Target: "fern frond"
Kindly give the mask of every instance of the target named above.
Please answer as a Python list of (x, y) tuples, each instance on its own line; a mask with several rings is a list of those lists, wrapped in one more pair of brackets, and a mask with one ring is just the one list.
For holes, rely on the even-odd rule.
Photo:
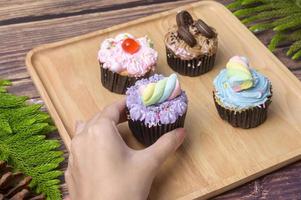
[(47, 140), (45, 141), (41, 142), (43, 143), (36, 144), (35, 148), (25, 149), (23, 149), (23, 153), (21, 152), (19, 152), (20, 157), (24, 157), (28, 156), (29, 157), (34, 156), (41, 153), (48, 151), (51, 151), (59, 147), (60, 145), (60, 143), (58, 141), (54, 140)]
[(36, 114), (39, 110), (41, 107), (41, 105), (36, 104), (32, 104), (34, 105), (31, 105), (20, 107), (8, 109), (0, 109), (1, 116), (5, 116), (9, 123), (14, 125), (14, 123), (19, 121), (19, 120), (24, 118), (27, 116), (32, 116)]
[(7, 120), (1, 117), (0, 118), (0, 136), (3, 135), (11, 134), (12, 132), (12, 130)]
[(25, 102), (27, 99), (27, 97), (23, 97), (23, 96), (21, 97), (6, 93), (1, 93), (0, 98), (0, 108), (11, 108), (16, 107), (23, 106)]
[(297, 41), (292, 44), (287, 52), (287, 55), (291, 55), (297, 51), (301, 49), (301, 40), (299, 40)]
[(234, 15), (238, 17), (244, 17), (249, 16), (253, 14), (255, 14), (259, 12), (266, 11), (271, 9), (274, 7), (270, 4), (266, 4), (268, 5), (263, 5), (256, 7), (250, 8), (246, 8), (238, 10), (234, 12)]
[(227, 5), (227, 8), (231, 10), (235, 10), (241, 7), (242, 6), (240, 1), (238, 0), (236, 1), (235, 1)]
[(268, 47), (271, 51), (274, 51), (279, 43), (285, 39), (285, 36), (281, 33), (276, 33), (278, 34), (274, 35)]
[(40, 111), (41, 105), (27, 105), (25, 102), (27, 98), (13, 95), (6, 92), (5, 87), (11, 83), (7, 81), (0, 81), (0, 160), (5, 160), (17, 170), (21, 171), (26, 175), (32, 177), (31, 187), (35, 188), (37, 192), (45, 194), (48, 200), (61, 200), (61, 194), (58, 177), (62, 175), (62, 171), (57, 170), (57, 168), (64, 159), (62, 156), (64, 152), (56, 150), (61, 144), (56, 140), (49, 140), (44, 136), (56, 129), (50, 122), (50, 118), (48, 114)]
[(3, 86), (10, 86), (11, 85), (11, 81), (7, 80), (0, 80), (0, 84), (1, 88)]
[(301, 26), (301, 13), (298, 15), (294, 16), (294, 19), (293, 19), (287, 23), (284, 23), (275, 27), (273, 30), (276, 31), (284, 31), (288, 29), (300, 28)]
[(12, 85), (11, 84), (11, 82), (7, 80), (0, 80), (0, 93), (2, 93), (6, 92), (6, 86)]
[(262, 3), (262, 0), (243, 0), (241, 4), (244, 6), (246, 6), (252, 4), (258, 3)]
[(235, 11), (234, 14), (237, 17), (244, 18), (242, 17), (247, 17), (252, 15), (256, 15), (256, 14), (264, 11), (268, 11), (278, 9), (280, 9), (284, 7), (288, 7), (292, 6), (291, 3), (287, 2), (279, 1), (281, 2), (268, 2), (270, 3), (260, 5), (255, 7), (247, 8), (243, 8)]
[(250, 27), (249, 29), (253, 32), (257, 33), (262, 32), (266, 30), (270, 29), (274, 27), (273, 23), (259, 23), (257, 24), (256, 24)]
[(301, 56), (301, 50), (297, 51), (299, 52), (296, 52), (292, 58), (294, 60), (296, 60), (300, 58)]
[(261, 32), (266, 30), (271, 29), (280, 25), (286, 24), (289, 23), (296, 18), (301, 17), (301, 14), (295, 14), (282, 18), (272, 21), (274, 22), (258, 23), (254, 25), (249, 28), (250, 30), (256, 33)]
[(301, 29), (300, 29), (298, 30), (297, 30), (293, 32), (292, 33), (287, 35), (287, 38), (291, 41), (301, 40)]
[(276, 49), (280, 42), (288, 41), (292, 43), (287, 53), (288, 57), (292, 55), (292, 59), (298, 59), (301, 57), (300, 53), (301, 49), (301, 6), (297, 4), (298, 2), (294, 0), (237, 0), (228, 6), (229, 7), (235, 8), (234, 14), (241, 19), (244, 24), (252, 24), (248, 27), (251, 31), (256, 33), (268, 30), (272, 30), (276, 33), (271, 40), (268, 48), (272, 51)]
[(248, 17), (242, 20), (243, 23), (246, 24), (251, 23), (257, 20), (267, 20), (275, 18), (284, 17), (285, 17), (292, 14), (300, 12), (300, 9), (292, 6), (291, 7), (274, 10), (269, 11), (265, 11), (257, 14), (258, 15)]
[(28, 160), (29, 163), (34, 163), (29, 166), (33, 166), (40, 165), (46, 163), (58, 163), (58, 164), (63, 161), (62, 154), (63, 156), (63, 153), (58, 151), (51, 151), (49, 152), (43, 152), (36, 155), (38, 156), (29, 157)]

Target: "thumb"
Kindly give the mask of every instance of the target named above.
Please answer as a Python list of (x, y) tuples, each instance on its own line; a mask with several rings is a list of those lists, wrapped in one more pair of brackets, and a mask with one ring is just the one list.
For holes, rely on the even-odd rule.
[(68, 196), (63, 199), (65, 200), (70, 200), (72, 199)]
[(81, 133), (84, 129), (85, 127), (85, 123), (84, 122), (79, 120), (80, 121), (76, 121), (75, 126), (75, 131), (76, 135)]
[(184, 128), (178, 128), (167, 133), (162, 136), (152, 145), (146, 149), (145, 150), (148, 155), (147, 157), (152, 159), (148, 160), (155, 163), (151, 163), (156, 167), (160, 167), (163, 163), (171, 154), (175, 152), (178, 147), (182, 144), (186, 135), (185, 130)]

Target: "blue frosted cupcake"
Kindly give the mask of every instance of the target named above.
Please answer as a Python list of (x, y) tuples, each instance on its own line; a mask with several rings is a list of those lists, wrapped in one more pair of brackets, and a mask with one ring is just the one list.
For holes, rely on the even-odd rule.
[(226, 68), (222, 70), (214, 80), (214, 89), (213, 96), (217, 110), (221, 118), (229, 122), (234, 127), (239, 127), (247, 129), (256, 127), (263, 123), (267, 118), (268, 108), (271, 102), (272, 92), (271, 82), (263, 75), (254, 69), (251, 69), (247, 58), (238, 56), (234, 56), (228, 61)]
[(142, 79), (136, 82), (135, 85), (129, 88), (126, 93), (126, 106), (128, 114), (128, 121), (129, 127), (138, 141), (148, 146), (154, 143), (160, 137), (167, 132), (180, 127), (183, 128), (187, 109), (187, 97), (185, 93), (181, 88), (176, 74), (173, 74), (168, 77), (156, 74), (147, 79)]

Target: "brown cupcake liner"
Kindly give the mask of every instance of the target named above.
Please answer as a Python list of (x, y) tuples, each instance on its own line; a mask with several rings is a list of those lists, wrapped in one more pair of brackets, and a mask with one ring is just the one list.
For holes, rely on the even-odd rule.
[(213, 68), (215, 60), (216, 54), (210, 55), (212, 56), (205, 55), (201, 57), (192, 59), (190, 60), (183, 60), (174, 54), (173, 51), (166, 47), (166, 51), (167, 61), (168, 65), (175, 71), (183, 75), (194, 77), (192, 76), (198, 76), (205, 73), (209, 71)]
[(145, 122), (143, 121), (136, 121), (132, 120), (129, 116), (128, 123), (129, 127), (135, 137), (138, 141), (146, 146), (149, 146), (156, 142), (162, 135), (177, 128), (184, 127), (185, 118), (186, 116), (186, 111), (184, 114), (177, 119), (174, 123), (170, 124), (163, 124), (155, 126), (149, 127), (143, 123)]
[(125, 94), (128, 87), (130, 87), (134, 85), (136, 81), (143, 78), (147, 78), (150, 74), (150, 72), (146, 73), (144, 76), (140, 77), (134, 77), (124, 76), (117, 73), (111, 71), (102, 67), (102, 63), (98, 63), (100, 64), (101, 74), (101, 82), (104, 87), (110, 91), (119, 94)]
[(213, 96), (215, 104), (216, 107), (219, 115), (222, 119), (228, 122), (234, 127), (239, 127), (245, 129), (253, 128), (258, 126), (265, 122), (267, 118), (268, 108), (271, 102), (271, 95), (265, 103), (260, 105), (260, 106), (253, 107), (245, 110), (239, 111), (228, 109), (222, 106), (218, 103), (216, 99), (215, 92), (213, 92)]

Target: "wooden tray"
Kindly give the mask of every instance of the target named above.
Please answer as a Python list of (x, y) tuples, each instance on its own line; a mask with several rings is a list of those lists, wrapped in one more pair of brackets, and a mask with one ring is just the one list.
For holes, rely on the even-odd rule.
[[(167, 75), (173, 72), (166, 64), (163, 38), (169, 25), (174, 24), (177, 11), (187, 9), (196, 17), (200, 17), (216, 28), (219, 34), (219, 49), (215, 69), (202, 76), (194, 78), (180, 76), (182, 87), (187, 93), (189, 100), (189, 108), (185, 126), (189, 135), (180, 149), (165, 163), (154, 182), (150, 195), (150, 199), (191, 199), (199, 197), (205, 199), (221, 193), (299, 159), (301, 154), (301, 85), (299, 81), (269, 50), (222, 5), (212, 1), (203, 1), (197, 3), (113, 27), (63, 41), (38, 47), (28, 53), (26, 61), (27, 67), (51, 114), (67, 147), (70, 147), (70, 139), (74, 134), (74, 125), (77, 120), (86, 120), (102, 109), (105, 105), (124, 97), (109, 92), (100, 85), (100, 71), (97, 59), (97, 52), (102, 40), (122, 32), (128, 32), (138, 36), (148, 35), (154, 42), (160, 57), (157, 72)], [(224, 66), (229, 58), (236, 54), (249, 56), (252, 65), (269, 77), (272, 82), (274, 94), (267, 121), (258, 128), (247, 130), (232, 127), (220, 119), (217, 113), (212, 99), (213, 79)], [(123, 123), (119, 128), (127, 143), (134, 148), (141, 148), (128, 129), (127, 124)]]

